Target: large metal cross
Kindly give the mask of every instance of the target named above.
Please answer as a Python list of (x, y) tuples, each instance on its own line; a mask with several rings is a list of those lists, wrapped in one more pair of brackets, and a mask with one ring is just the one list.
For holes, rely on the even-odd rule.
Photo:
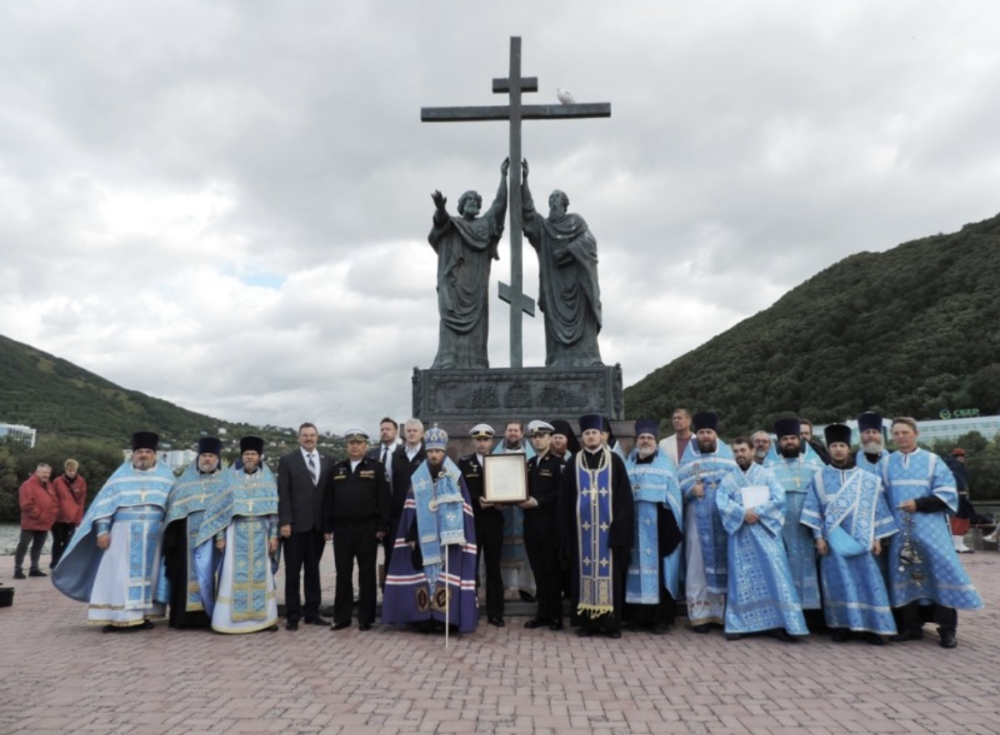
[(493, 93), (509, 94), (509, 104), (496, 106), (421, 108), (421, 122), (509, 121), (510, 190), (509, 195), (511, 266), (510, 285), (499, 283), (499, 298), (511, 305), (510, 324), (510, 367), (517, 368), (523, 367), (522, 325), (522, 312), (534, 316), (535, 302), (523, 293), (523, 280), (522, 263), (521, 120), (611, 117), (611, 103), (543, 105), (522, 105), (522, 92), (538, 92), (538, 78), (521, 76), (521, 37), (510, 37), (510, 65), (508, 78), (493, 78)]

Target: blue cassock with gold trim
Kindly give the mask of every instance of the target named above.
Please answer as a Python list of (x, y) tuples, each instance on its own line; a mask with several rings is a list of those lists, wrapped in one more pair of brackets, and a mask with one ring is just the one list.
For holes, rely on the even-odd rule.
[(87, 511), (52, 575), (53, 586), (76, 601), (89, 602), (98, 570), (106, 553), (95, 546), (99, 525), (110, 524), (112, 529), (118, 515), (131, 509), (149, 508), (141, 520), (128, 520), (129, 533), (134, 537), (130, 546), (130, 560), (125, 566), (136, 580), (144, 580), (142, 597), (151, 604), (155, 590), (154, 585), (160, 566), (159, 546), (163, 525), (163, 509), (176, 478), (165, 463), (159, 462), (150, 470), (136, 470), (127, 459), (109, 478)]
[[(814, 476), (802, 513), (801, 523), (811, 529), (814, 538), (825, 538), (830, 552), (820, 557), (820, 574), (822, 583), (824, 616), (828, 627), (887, 635), (896, 634), (896, 629), (882, 572), (872, 552), (874, 540), (887, 538), (899, 530), (887, 506), (879, 477), (859, 467), (843, 470), (828, 466)], [(856, 546), (857, 550), (837, 548), (836, 539), (837, 534), (847, 534)]]
[[(697, 534), (704, 565), (704, 576), (709, 591), (713, 593), (726, 593), (728, 584), (727, 561), (727, 536), (721, 520), (715, 498), (717, 490), (725, 476), (738, 469), (729, 446), (718, 439), (716, 452), (704, 453), (699, 450), (697, 438), (688, 444), (677, 471), (677, 477), (686, 507), (684, 523), (686, 538), (693, 533)], [(700, 500), (691, 493), (698, 481), (702, 482), (705, 494)]]
[[(980, 609), (983, 604), (954, 548), (948, 517), (957, 511), (958, 497), (952, 473), (938, 456), (919, 448), (910, 453), (894, 452), (884, 461), (882, 480), (886, 488), (887, 502), (901, 532), (892, 537), (889, 558), (889, 595), (893, 607), (900, 607), (917, 600), (927, 600), (946, 607), (961, 609)], [(947, 511), (909, 513), (899, 509), (899, 504), (932, 496), (939, 498), (947, 507)], [(902, 553), (907, 542), (916, 555)]]
[[(209, 501), (196, 540), (196, 562), (206, 610), (213, 618), (213, 627), (217, 627), (214, 615), (216, 600), (209, 591), (217, 589), (221, 597), (223, 588), (233, 588), (225, 601), (232, 621), (239, 622), (265, 619), (268, 606), (274, 596), (273, 565), (268, 549), (269, 538), (278, 538), (278, 493), (276, 476), (263, 462), (253, 474), (247, 474), (242, 467), (226, 470), (223, 489)], [(215, 543), (223, 538), (227, 540), (221, 565)], [(217, 585), (214, 580), (216, 571), (220, 576)], [(230, 575), (224, 580), (220, 577), (224, 572)], [(232, 534), (226, 534), (232, 526)], [(228, 557), (230, 564), (224, 564)]]
[[(200, 473), (197, 459), (190, 463), (170, 492), (165, 510), (163, 556), (163, 569), (158, 586), (157, 599), (162, 602), (171, 604), (171, 624), (181, 624), (183, 614), (205, 611), (195, 561), (196, 542), (208, 502), (220, 493), (225, 483), (225, 473), (222, 469), (209, 473)], [(176, 584), (184, 589), (174, 588)]]
[(811, 532), (801, 524), (802, 511), (813, 476), (825, 466), (816, 453), (807, 445), (806, 452), (794, 458), (785, 458), (777, 453), (776, 448), (772, 446), (762, 465), (771, 470), (785, 492), (786, 506), (783, 532), (789, 563), (803, 609), (821, 609), (819, 582), (816, 559), (817, 554)]
[(660, 602), (660, 586), (664, 586), (675, 600), (679, 597), (681, 546), (677, 545), (669, 554), (661, 555), (663, 547), (661, 515), (664, 508), (672, 514), (676, 531), (683, 532), (683, 517), (681, 491), (676, 479), (673, 460), (659, 448), (648, 461), (640, 462), (638, 450), (634, 448), (626, 461), (626, 467), (632, 487), (635, 504), (635, 540), (626, 583), (626, 602), (630, 604), (655, 605)]
[[(770, 470), (752, 463), (745, 472), (739, 469), (724, 477), (716, 495), (716, 501), (728, 538), (729, 581), (725, 618), (725, 633), (750, 633), (784, 628), (790, 635), (808, 635), (808, 630), (791, 573), (782, 537), (785, 507), (785, 492)], [(767, 500), (751, 507), (759, 519), (756, 523), (748, 523), (745, 518), (747, 510), (744, 500), (744, 489), (753, 488), (766, 488)]]

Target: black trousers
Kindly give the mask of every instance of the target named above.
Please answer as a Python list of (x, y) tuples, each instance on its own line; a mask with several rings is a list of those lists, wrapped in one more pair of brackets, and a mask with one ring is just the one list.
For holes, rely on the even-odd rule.
[(72, 523), (64, 523), (58, 522), (53, 524), (52, 531), (51, 561), (50, 568), (54, 568), (58, 563), (70, 540), (75, 530), (76, 525)]
[(504, 518), (501, 512), (477, 512), (474, 517), (475, 523), (476, 541), (478, 549), (476, 566), (477, 586), (479, 585), (479, 560), (484, 559), (486, 593), (486, 612), (489, 617), (502, 616), (504, 612), (504, 586), (501, 568), (501, 558), (504, 530)]
[(527, 555), (536, 583), (537, 617), (544, 620), (561, 621), (562, 615), (561, 585), (562, 581), (556, 532), (556, 516), (554, 510), (528, 509), (524, 514), (524, 541)]
[[(321, 587), (319, 565), (325, 546), (324, 534), (314, 530), (303, 532), (293, 532), (290, 537), (283, 539), (286, 578), (285, 589), (286, 619), (290, 622), (297, 622), (301, 619), (311, 620), (319, 617), (319, 609), (321, 601)], [(303, 607), (300, 595), (300, 579), (304, 581), (305, 603)]]
[(334, 605), (334, 623), (347, 624), (351, 622), (354, 598), (353, 577), (354, 564), (357, 559), (359, 579), (359, 602), (358, 619), (360, 624), (370, 624), (375, 621), (376, 605), (376, 561), (379, 542), (375, 535), (378, 530), (378, 518), (356, 523), (336, 524), (333, 529), (333, 543), (336, 571), (336, 581)]
[(922, 606), (919, 601), (914, 601), (906, 605), (893, 610), (899, 632), (910, 631), (919, 631), (925, 622), (932, 621), (938, 625), (941, 630), (955, 632), (957, 628), (957, 609), (936, 604)]

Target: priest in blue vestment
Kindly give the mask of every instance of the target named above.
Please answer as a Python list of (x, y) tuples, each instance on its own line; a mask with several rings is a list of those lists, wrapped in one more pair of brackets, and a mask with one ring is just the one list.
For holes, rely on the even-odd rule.
[(563, 473), (557, 508), (560, 527), (560, 546), (571, 570), (571, 625), (579, 626), (578, 634), (585, 637), (600, 633), (619, 639), (625, 600), (625, 582), (634, 540), (634, 505), (632, 488), (623, 460), (603, 443), (602, 432), (604, 420), (600, 415), (590, 414), (580, 418), (582, 450), (569, 461)]
[[(223, 488), (208, 504), (197, 540), (196, 563), (199, 570), (206, 610), (210, 615), (212, 628), (215, 632), (236, 634), (256, 632), (262, 630), (276, 631), (278, 614), (274, 574), (276, 566), (274, 560), (279, 544), (278, 494), (276, 477), (263, 461), (264, 443), (260, 437), (248, 436), (240, 439), (242, 466), (226, 472)], [(206, 592), (212, 588), (213, 572), (218, 569), (214, 598)]]
[(823, 623), (816, 550), (811, 531), (801, 524), (801, 514), (813, 476), (825, 466), (817, 454), (801, 441), (801, 424), (798, 418), (785, 418), (775, 422), (775, 434), (778, 440), (777, 451), (773, 447), (763, 466), (771, 469), (785, 493), (786, 505), (783, 535), (790, 565), (803, 610), (813, 627), (821, 628)]
[(867, 411), (857, 416), (858, 430), (860, 437), (860, 448), (855, 457), (856, 466), (863, 470), (881, 477), (881, 469), (883, 461), (889, 454), (885, 447), (882, 416), (872, 411)]
[(725, 598), (728, 584), (727, 567), (727, 537), (716, 502), (716, 492), (724, 477), (737, 469), (731, 449), (717, 437), (718, 416), (711, 412), (699, 412), (691, 419), (696, 438), (688, 444), (677, 472), (685, 508), (683, 522), (685, 541), (685, 592), (689, 620), (695, 633), (708, 633), (712, 625), (724, 626)]
[(952, 473), (938, 456), (919, 447), (917, 443), (919, 432), (916, 421), (909, 417), (894, 418), (891, 429), (896, 449), (883, 463), (882, 479), (886, 489), (887, 501), (901, 532), (891, 538), (889, 562), (890, 583), (889, 597), (896, 614), (898, 633), (894, 641), (921, 640), (923, 620), (921, 606), (927, 607), (939, 627), (940, 646), (953, 649), (957, 644), (957, 609), (980, 609), (983, 604), (954, 548), (948, 517), (957, 511), (958, 498)]
[[(169, 626), (176, 628), (205, 628), (210, 626), (211, 621), (206, 611), (195, 562), (198, 536), (207, 503), (219, 494), (225, 482), (220, 461), (223, 444), (217, 437), (202, 437), (198, 443), (198, 457), (185, 470), (172, 489), (167, 501), (162, 551), (163, 555), (163, 571), (157, 599), (169, 604)], [(212, 595), (215, 591), (208, 589), (205, 594)]]
[(448, 434), (436, 426), (425, 433), (426, 458), (413, 473), (399, 526), (384, 590), (382, 616), (383, 623), (397, 625), (416, 624), (422, 629), (431, 630), (450, 625), (462, 632), (474, 632), (478, 623), (478, 605), (475, 586), (477, 554), (474, 518), (469, 494), (462, 473), (445, 453), (448, 441)]
[[(505, 597), (529, 601), (535, 597), (536, 585), (533, 572), (529, 563), (524, 538), (524, 510), (513, 504), (501, 505), (503, 516), (503, 544), (501, 548), (501, 570), (505, 591)], [(525, 463), (537, 455), (530, 442), (525, 440), (523, 423), (518, 420), (506, 421), (503, 440), (494, 447), (492, 454), (525, 454)]]
[(716, 503), (728, 536), (728, 592), (725, 616), (725, 631), (727, 640), (736, 640), (749, 633), (769, 632), (780, 640), (791, 641), (793, 636), (803, 636), (809, 633), (792, 577), (782, 536), (785, 508), (785, 493), (771, 471), (754, 462), (754, 446), (749, 438), (741, 436), (734, 439), (731, 446), (738, 469), (725, 475), (716, 493)]
[(853, 632), (872, 645), (883, 645), (883, 635), (895, 635), (896, 629), (883, 576), (876, 558), (881, 554), (887, 538), (899, 530), (885, 501), (880, 477), (858, 467), (850, 452), (851, 428), (843, 424), (832, 424), (825, 428), (826, 441), (832, 463), (814, 476), (803, 510), (801, 522), (812, 531), (820, 558), (820, 572), (825, 620), (835, 642), (846, 642)]
[(132, 456), (112, 474), (94, 500), (52, 574), (53, 584), (68, 597), (89, 604), (88, 617), (91, 623), (104, 625), (104, 632), (153, 628), (152, 618), (163, 618), (164, 606), (154, 599), (161, 566), (161, 546), (165, 505), (175, 479), (167, 464), (157, 461), (158, 434), (141, 430), (132, 436)]
[(657, 634), (665, 634), (676, 618), (676, 601), (679, 597), (682, 530), (682, 500), (673, 461), (658, 445), (659, 422), (654, 419), (641, 419), (635, 423), (636, 445), (625, 462), (635, 501), (635, 539), (626, 582), (626, 619)]

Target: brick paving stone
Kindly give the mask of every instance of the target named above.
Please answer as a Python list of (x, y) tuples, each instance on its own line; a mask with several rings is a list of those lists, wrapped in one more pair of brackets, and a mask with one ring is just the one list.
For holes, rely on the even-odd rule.
[[(953, 733), (995, 735), (1000, 731), (1000, 698), (992, 665), (1000, 655), (1000, 554), (985, 552), (963, 559), (986, 602), (985, 611), (960, 614), (959, 649), (943, 652), (930, 625), (924, 641), (876, 648), (859, 643), (835, 644), (817, 636), (793, 645), (758, 636), (728, 643), (718, 632), (699, 637), (682, 626), (662, 638), (627, 631), (620, 640), (581, 639), (567, 633), (525, 631), (513, 615), (504, 629), (483, 628), (471, 635), (456, 636), (445, 651), (443, 639), (379, 626), (367, 633), (304, 626), (301, 630), (228, 637), (201, 631), (171, 631), (162, 623), (151, 631), (106, 635), (85, 623), (85, 607), (60, 595), (46, 580), (17, 581), (14, 607), (0, 610), (0, 644), (6, 674), (0, 678), (0, 733), (14, 735), (70, 732), (139, 735), (275, 732), (294, 734), (407, 733), (693, 733), (745, 735), (880, 733)], [(325, 559), (323, 582), (325, 597), (333, 596), (332, 561)], [(11, 557), (0, 557), (0, 578), (9, 579), (13, 566)], [(9, 662), (31, 662), (30, 670), (8, 675)]]

